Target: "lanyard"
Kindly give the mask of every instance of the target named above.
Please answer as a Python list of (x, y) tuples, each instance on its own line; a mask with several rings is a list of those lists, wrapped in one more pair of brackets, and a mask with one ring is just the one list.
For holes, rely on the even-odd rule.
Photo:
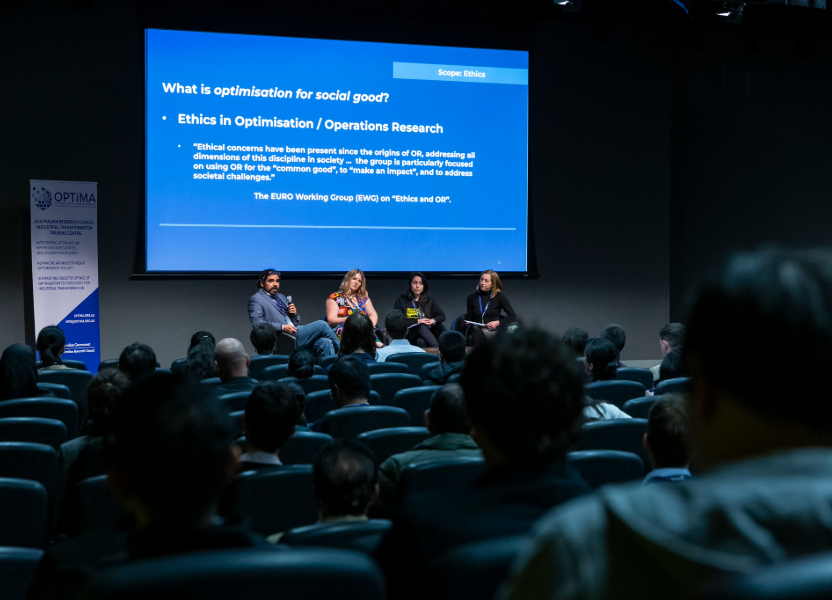
[(481, 317), (484, 323), (484, 316), (486, 311), (487, 311), (490, 304), (491, 298), (489, 298), (489, 300), (485, 307), (484, 311), (482, 305), (482, 298), (483, 297), (479, 296), (479, 304), (481, 311)]
[(418, 308), (416, 303), (417, 302), (413, 301), (412, 302), (414, 308), (417, 312), (418, 318), (420, 319), (424, 318), (422, 311)]
[(277, 308), (281, 315), (286, 316), (287, 311), (287, 307), (283, 305), (282, 301), (279, 301), (279, 296), (273, 297), (267, 294)]

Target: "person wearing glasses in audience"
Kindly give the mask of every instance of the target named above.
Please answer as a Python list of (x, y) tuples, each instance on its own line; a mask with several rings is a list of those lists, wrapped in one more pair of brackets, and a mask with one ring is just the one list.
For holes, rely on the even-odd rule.
[[(500, 326), (505, 326), (516, 321), (516, 315), (509, 301), (502, 292), (501, 282), (498, 274), (494, 271), (489, 269), (484, 271), (481, 275), (476, 291), (467, 298), (467, 309), (465, 319), (468, 323), (467, 332), (467, 337), (472, 346), (478, 346), (496, 334)], [(502, 311), (506, 315), (501, 315)]]
[[(330, 295), (326, 302), (326, 321), (335, 331), (336, 335), (340, 338), (344, 323), (349, 316), (356, 313), (364, 314), (370, 319), (374, 328), (378, 325), (378, 315), (367, 293), (366, 282), (363, 272), (359, 269), (352, 269), (347, 273), (342, 281), (338, 291)], [(383, 347), (381, 341), (376, 337), (376, 347)]]
[(397, 298), (394, 304), (394, 310), (399, 310), (408, 317), (408, 330), (406, 338), (413, 346), (434, 348), (438, 347), (438, 338), (444, 329), (442, 324), (445, 320), (446, 316), (434, 298), (430, 295), (428, 282), (423, 273), (417, 271), (410, 274), (408, 289)]

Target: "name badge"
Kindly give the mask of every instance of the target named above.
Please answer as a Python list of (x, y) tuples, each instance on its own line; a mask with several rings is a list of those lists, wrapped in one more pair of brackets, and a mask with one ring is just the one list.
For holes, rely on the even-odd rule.
[(409, 319), (414, 318), (416, 319), (420, 318), (418, 309), (408, 308), (406, 311), (406, 317)]

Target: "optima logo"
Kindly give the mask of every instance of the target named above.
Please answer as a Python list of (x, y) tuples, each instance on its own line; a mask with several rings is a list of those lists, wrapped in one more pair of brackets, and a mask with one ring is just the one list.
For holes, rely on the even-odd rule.
[(44, 211), (49, 208), (52, 204), (52, 196), (50, 192), (42, 187), (39, 191), (37, 188), (33, 187), (32, 197), (34, 201), (36, 207)]
[(56, 203), (67, 204), (82, 204), (97, 203), (93, 193), (60, 192), (59, 192), (55, 192), (54, 199)]

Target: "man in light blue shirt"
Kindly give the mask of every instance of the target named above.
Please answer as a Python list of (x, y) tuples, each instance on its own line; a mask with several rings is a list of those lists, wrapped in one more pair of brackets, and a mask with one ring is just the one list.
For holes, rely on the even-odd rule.
[(376, 362), (385, 362), (388, 356), (407, 353), (425, 353), (424, 349), (411, 345), (409, 341), (405, 338), (408, 327), (408, 322), (407, 318), (403, 312), (399, 310), (392, 310), (385, 316), (385, 329), (391, 340), (390, 345), (381, 348), (377, 350), (376, 357)]

